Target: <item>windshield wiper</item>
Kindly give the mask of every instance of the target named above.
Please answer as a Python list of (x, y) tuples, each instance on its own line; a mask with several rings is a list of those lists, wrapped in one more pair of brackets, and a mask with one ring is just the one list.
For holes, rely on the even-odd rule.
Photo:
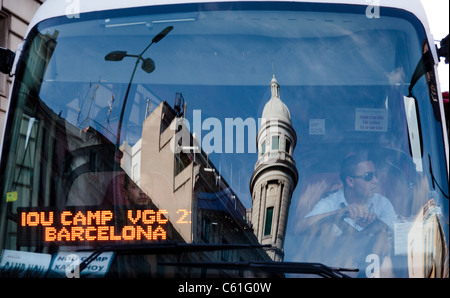
[[(238, 270), (243, 270), (262, 271), (276, 273), (305, 274), (312, 274), (327, 278), (351, 278), (342, 272), (359, 272), (359, 269), (353, 268), (340, 268), (330, 267), (320, 263), (294, 262), (258, 261), (250, 261), (248, 262), (203, 262), (199, 263), (193, 262), (181, 262), (175, 263), (167, 262), (159, 263), (159, 265), (190, 267), (209, 269)], [(138, 244), (119, 244), (105, 245), (98, 248), (87, 258), (81, 262), (78, 269), (80, 273), (93, 261), (104, 252), (114, 252), (118, 254), (174, 254), (190, 252), (248, 249), (271, 247), (271, 245), (251, 244), (193, 243), (185, 243), (171, 241), (165, 242)], [(91, 249), (80, 249), (79, 251), (91, 251)]]
[(277, 273), (304, 274), (312, 274), (327, 278), (349, 278), (351, 277), (341, 272), (359, 272), (359, 269), (353, 268), (337, 268), (329, 267), (320, 263), (294, 262), (259, 261), (252, 261), (248, 262), (211, 262), (191, 263), (187, 262), (183, 263), (169, 263), (171, 262), (158, 263), (161, 265), (171, 266), (194, 267), (208, 269), (240, 270), (246, 270), (261, 271)]
[[(137, 244), (117, 244), (105, 245), (98, 248), (87, 258), (81, 262), (78, 269), (80, 273), (93, 261), (104, 252), (114, 252), (118, 254), (163, 254), (174, 254), (190, 252), (210, 251), (227, 250), (250, 249), (269, 247), (272, 245), (249, 244), (207, 243), (186, 243), (171, 241), (166, 242), (149, 243)], [(92, 251), (92, 249), (80, 249), (76, 251)]]

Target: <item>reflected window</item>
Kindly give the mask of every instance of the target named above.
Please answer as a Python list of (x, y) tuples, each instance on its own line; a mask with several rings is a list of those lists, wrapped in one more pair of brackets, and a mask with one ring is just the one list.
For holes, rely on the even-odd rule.
[(272, 150), (278, 150), (279, 148), (279, 136), (273, 136), (272, 139)]
[(272, 224), (273, 212), (274, 207), (268, 207), (266, 210), (266, 219), (264, 231), (264, 236), (268, 236), (271, 235)]
[[(225, 262), (229, 261), (229, 250), (223, 250), (221, 254), (221, 261)], [(225, 244), (229, 244), (229, 242), (224, 238), (222, 238), (222, 243)]]
[(288, 139), (286, 139), (285, 144), (285, 151), (288, 153), (290, 153), (291, 141)]
[(209, 242), (210, 228), (210, 220), (206, 218), (203, 218), (202, 221), (201, 238), (204, 242), (208, 243)]
[(183, 152), (179, 152), (181, 153), (175, 154), (175, 176), (182, 172), (191, 162), (189, 155)]

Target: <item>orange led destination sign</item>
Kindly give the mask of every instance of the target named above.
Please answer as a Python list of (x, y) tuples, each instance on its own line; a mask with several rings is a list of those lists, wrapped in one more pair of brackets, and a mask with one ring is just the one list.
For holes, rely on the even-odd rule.
[(167, 210), (140, 209), (109, 209), (87, 208), (80, 209), (74, 208), (68, 208), (64, 210), (29, 208), (18, 208), (18, 239), (19, 245), (53, 244), (68, 245), (79, 245), (88, 244), (92, 242), (101, 243), (133, 242), (140, 241), (159, 241), (167, 239)]

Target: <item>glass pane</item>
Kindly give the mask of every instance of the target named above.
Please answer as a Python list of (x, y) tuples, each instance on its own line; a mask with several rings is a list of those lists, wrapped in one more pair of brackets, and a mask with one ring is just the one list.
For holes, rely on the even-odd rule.
[(289, 139), (286, 139), (285, 142), (285, 151), (288, 153), (290, 153), (291, 143)]
[(281, 137), (277, 136), (273, 136), (272, 139), (272, 150), (278, 150), (279, 148), (279, 138)]
[[(168, 6), (90, 13), (79, 19), (57, 18), (38, 24), (27, 39), (17, 71), (2, 156), (1, 174), (1, 249), (46, 254), (53, 258), (84, 249), (92, 252), (107, 245), (128, 245), (129, 252), (113, 254), (107, 276), (179, 276), (186, 277), (239, 275), (238, 270), (162, 266), (182, 253), (185, 262), (221, 262), (279, 261), (324, 264), (330, 267), (358, 269), (352, 276), (367, 277), (374, 275), (405, 277), (442, 267), (437, 254), (441, 244), (448, 240), (448, 182), (443, 135), (438, 111), (431, 102), (432, 76), (423, 76), (413, 89), (416, 99), (408, 99), (410, 80), (426, 46), (422, 24), (406, 11), (387, 8), (381, 20), (367, 18), (364, 6), (322, 4), (250, 3)], [(419, 254), (424, 226), (435, 240), (423, 259), (427, 264), (411, 264), (411, 254)], [(140, 249), (159, 246), (166, 245), (162, 251), (143, 253)], [(202, 251), (205, 242), (218, 251)], [(246, 250), (238, 249), (242, 244), (258, 247)], [(173, 242), (184, 244), (174, 249)], [(380, 270), (390, 263), (390, 270)], [(264, 250), (259, 244), (272, 246)]]
[(264, 236), (272, 235), (271, 234), (272, 226), (273, 208), (274, 207), (269, 207), (268, 209), (267, 207), (265, 221)]

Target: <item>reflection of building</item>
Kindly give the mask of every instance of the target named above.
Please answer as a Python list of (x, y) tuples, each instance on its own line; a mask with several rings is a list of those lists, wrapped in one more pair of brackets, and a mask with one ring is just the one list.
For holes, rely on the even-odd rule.
[(292, 195), (298, 180), (298, 173), (292, 156), (297, 140), (296, 134), (292, 126), (289, 110), (280, 98), (278, 81), (274, 77), (271, 82), (271, 98), (264, 107), (262, 118), (262, 124), (257, 135), (258, 157), (250, 183), (250, 189), (253, 201), (252, 214), (251, 220), (254, 232), (261, 244), (271, 244), (272, 248), (267, 250), (271, 258), (276, 261), (282, 261), (284, 255), (283, 248), (290, 203)]
[[(185, 243), (238, 244), (259, 244), (246, 222), (246, 210), (225, 181), (218, 178), (219, 174), (215, 166), (208, 162), (203, 152), (193, 153), (173, 153), (169, 144), (175, 139), (175, 130), (171, 130), (170, 125), (176, 123), (176, 118), (172, 108), (164, 102), (145, 120), (142, 139), (132, 147), (124, 143), (121, 147), (124, 151), (124, 156), (121, 160), (122, 166), (127, 174), (134, 180), (139, 181), (140, 187), (148, 193), (152, 200), (151, 210), (166, 210), (169, 221), (166, 226), (167, 240)], [(97, 130), (91, 126), (81, 129), (72, 125), (56, 114), (41, 101), (35, 115), (39, 121), (33, 121), (29, 118), (24, 118), (21, 129), (25, 137), (27, 127), (33, 127), (29, 134), (29, 148), (36, 149), (39, 154), (26, 154), (27, 158), (23, 159), (24, 152), (18, 152), (17, 160), (11, 158), (11, 164), (15, 165), (16, 172), (9, 179), (8, 185), (13, 185), (17, 191), (18, 203), (25, 205), (41, 199), (44, 207), (55, 206), (62, 209), (68, 206), (94, 207), (101, 205), (115, 176), (123, 173), (122, 169), (116, 169), (114, 164), (115, 146)], [(135, 273), (144, 273), (150, 276), (195, 276), (199, 276), (204, 270), (196, 268), (172, 267), (159, 267), (158, 262), (178, 262), (180, 254), (168, 254), (154, 255), (150, 254), (145, 256), (133, 255), (117, 255), (114, 260), (121, 268), (123, 276), (131, 276)], [(262, 248), (252, 249), (186, 252), (182, 254), (184, 262), (219, 262), (264, 261), (271, 260)], [(226, 276), (248, 275), (237, 270), (217, 270), (210, 267), (208, 274)], [(12, 223), (4, 227), (11, 235), (16, 233), (16, 223)], [(28, 138), (22, 137), (17, 148), (28, 148), (24, 144)], [(9, 243), (14, 238), (4, 237)]]
[[(169, 106), (166, 102), (162, 102), (145, 120), (143, 124), (142, 137), (133, 147), (125, 143), (120, 147), (124, 154), (121, 165), (130, 177), (139, 184), (140, 188), (150, 196), (154, 204), (160, 209), (167, 210), (168, 218), (178, 232), (187, 243), (258, 244), (257, 239), (247, 224), (246, 217), (246, 209), (217, 170), (198, 145), (192, 135), (184, 125), (181, 117), (177, 117), (173, 108)], [(232, 261), (271, 260), (261, 248), (252, 250), (224, 251), (201, 254), (200, 258), (202, 262), (215, 261)], [(192, 146), (183, 147), (181, 137), (187, 138)]]
[[(0, 47), (8, 48), (15, 52), (25, 36), (29, 22), (30, 22), (36, 11), (45, 0), (2, 0), (0, 3)], [(12, 78), (5, 74), (0, 73), (0, 136), (3, 132), (8, 104), (9, 91)]]

